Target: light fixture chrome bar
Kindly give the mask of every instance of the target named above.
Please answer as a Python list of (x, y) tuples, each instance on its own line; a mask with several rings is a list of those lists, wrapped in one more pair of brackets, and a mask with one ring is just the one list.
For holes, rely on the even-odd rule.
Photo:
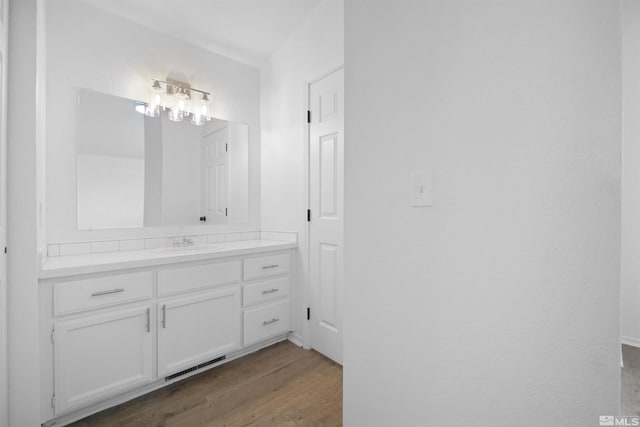
[(151, 78), (152, 81), (162, 83), (166, 85), (191, 91), (197, 92), (206, 95), (211, 95), (211, 93), (209, 92), (204, 91), (187, 86), (178, 84), (164, 80), (159, 79), (155, 78)]

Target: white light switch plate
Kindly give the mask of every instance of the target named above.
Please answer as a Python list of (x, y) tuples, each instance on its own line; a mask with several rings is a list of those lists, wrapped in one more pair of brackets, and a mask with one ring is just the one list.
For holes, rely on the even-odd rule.
[(434, 202), (433, 187), (433, 170), (423, 170), (421, 171), (416, 171), (411, 174), (411, 203), (413, 207), (418, 207), (433, 206)]

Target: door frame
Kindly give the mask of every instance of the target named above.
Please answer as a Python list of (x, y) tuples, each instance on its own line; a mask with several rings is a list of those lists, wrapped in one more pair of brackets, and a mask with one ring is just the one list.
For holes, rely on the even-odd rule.
[[(311, 234), (311, 223), (306, 220), (306, 225), (301, 229), (303, 230), (299, 237), (299, 246), (302, 257), (302, 261), (303, 291), (301, 300), (304, 308), (303, 319), (302, 343), (304, 348), (308, 349), (312, 348), (312, 339), (311, 334), (310, 321), (306, 319), (306, 311), (307, 307), (311, 307), (311, 295), (310, 258), (311, 244), (310, 240)], [(336, 72), (344, 69), (344, 63), (320, 75), (313, 79), (304, 82), (304, 92), (303, 110), (305, 113), (303, 119), (305, 124), (304, 131), (305, 142), (304, 147), (304, 166), (305, 170), (304, 177), (304, 198), (306, 205), (306, 209), (310, 209), (311, 204), (310, 177), (310, 163), (311, 125), (308, 121), (306, 112), (311, 110), (311, 85)], [(313, 317), (313, 310), (311, 314)]]
[[(0, 219), (3, 229), (0, 239), (4, 247), (6, 244), (8, 223), (7, 210), (7, 134), (8, 116), (7, 111), (8, 99), (7, 95), (8, 85), (8, 38), (9, 0), (0, 0), (0, 32), (2, 39), (0, 39), (0, 86), (1, 96), (0, 100), (1, 106), (0, 111), (2, 115), (0, 119), (1, 124), (0, 141)], [(0, 427), (8, 426), (9, 421), (8, 406), (8, 317), (8, 311), (7, 258), (6, 251), (0, 255), (3, 259), (0, 263), (0, 268), (4, 268), (4, 273), (0, 279), (0, 383)]]

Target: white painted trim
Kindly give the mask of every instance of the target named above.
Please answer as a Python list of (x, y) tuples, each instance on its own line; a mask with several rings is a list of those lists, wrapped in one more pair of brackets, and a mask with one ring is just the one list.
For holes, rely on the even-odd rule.
[(319, 81), (329, 76), (334, 73), (343, 69), (344, 69), (344, 65), (340, 65), (329, 71), (307, 82), (307, 84), (310, 88), (310, 85)]
[(291, 332), (288, 337), (288, 340), (294, 344), (299, 347), (304, 347), (302, 337), (298, 334)]
[[(0, 263), (0, 268), (4, 269), (0, 282), (0, 427), (8, 427), (8, 351), (7, 342), (8, 338), (7, 275), (6, 254), (0, 254), (4, 258)], [(0, 45), (2, 60), (0, 64), (2, 76), (0, 83), (2, 96), (0, 100), (2, 104), (2, 115), (0, 119), (2, 123), (7, 124), (7, 91), (8, 57), (7, 53), (8, 41), (8, 0), (0, 0), (2, 4), (2, 13), (0, 17), (0, 32), (1, 36)], [(0, 219), (3, 227), (0, 237), (0, 249), (6, 244), (7, 206), (7, 162), (7, 128), (5, 124), (0, 135), (0, 177), (1, 186), (0, 191)]]
[[(299, 247), (302, 261), (301, 282), (301, 287), (302, 291), (301, 300), (303, 304), (302, 308), (304, 315), (311, 304), (310, 297), (310, 274), (309, 269), (310, 239), (310, 222), (307, 221), (298, 237)], [(303, 175), (305, 181), (303, 188), (305, 193), (302, 198), (306, 201), (306, 210), (310, 209), (310, 163), (310, 123), (308, 123), (308, 115), (304, 115), (304, 136), (305, 140), (303, 152), (304, 158), (303, 164), (305, 169)], [(306, 349), (311, 349), (310, 323), (305, 314), (302, 324), (302, 347)], [(304, 107), (307, 111), (311, 111), (310, 98), (311, 81), (305, 81), (303, 91), (303, 103)]]
[(622, 336), (621, 339), (621, 343), (627, 345), (635, 347), (640, 348), (640, 339), (636, 338)]

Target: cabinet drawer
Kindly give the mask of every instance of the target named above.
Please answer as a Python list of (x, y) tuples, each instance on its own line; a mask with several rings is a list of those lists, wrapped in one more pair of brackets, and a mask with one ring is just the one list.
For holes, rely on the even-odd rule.
[(219, 263), (199, 266), (162, 270), (158, 272), (158, 296), (163, 296), (221, 285), (236, 283), (241, 280), (241, 268), (240, 261), (233, 261), (229, 262)]
[(280, 254), (244, 259), (244, 279), (249, 280), (276, 275), (289, 272), (290, 270), (290, 253)]
[(290, 331), (290, 309), (288, 300), (284, 300), (279, 302), (244, 311), (244, 346), (249, 345), (270, 337)]
[(54, 284), (54, 314), (59, 315), (108, 306), (128, 302), (150, 299), (152, 295), (152, 272), (146, 271), (144, 272), (108, 276), (58, 283)]
[(243, 305), (247, 306), (276, 299), (288, 295), (289, 291), (290, 281), (289, 275), (285, 277), (275, 278), (244, 286), (243, 299)]

